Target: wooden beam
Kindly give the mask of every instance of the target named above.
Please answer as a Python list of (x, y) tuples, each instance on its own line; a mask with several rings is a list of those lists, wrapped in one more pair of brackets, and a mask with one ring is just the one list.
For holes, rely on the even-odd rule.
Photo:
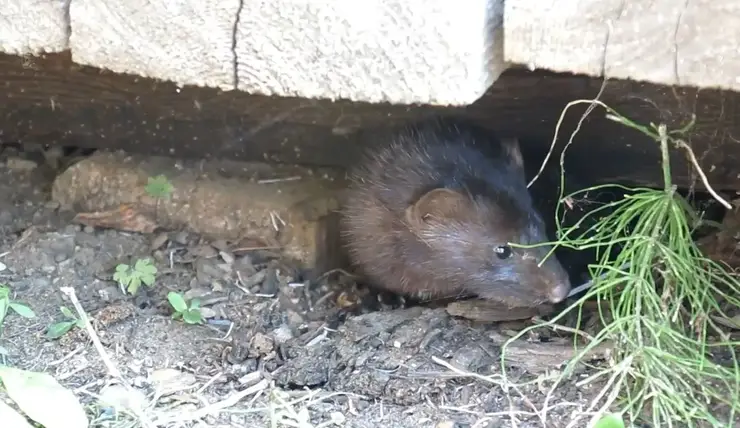
[[(525, 152), (537, 161), (549, 147), (562, 108), (571, 100), (597, 96), (602, 82), (587, 77), (521, 70), (508, 70), (478, 101), (467, 107), (406, 106), (259, 96), (236, 91), (177, 86), (171, 83), (109, 72), (73, 64), (68, 53), (30, 59), (0, 54), (0, 116), (1, 139), (5, 141), (28, 141), (187, 156), (263, 160), (312, 165), (346, 166), (355, 161), (361, 149), (373, 143), (371, 131), (437, 114), (465, 115), (505, 135), (522, 138)], [(665, 121), (674, 128), (685, 124), (695, 112), (697, 123), (687, 138), (716, 188), (740, 191), (739, 158), (738, 94), (732, 92), (665, 87), (630, 81), (610, 81), (603, 91), (602, 100), (629, 118), (644, 123)], [(629, 183), (660, 185), (659, 153), (656, 143), (639, 133), (605, 119), (604, 110), (596, 109), (585, 121), (566, 158), (566, 168), (581, 175), (584, 182), (616, 180)], [(695, 181), (682, 152), (675, 152), (674, 177), (678, 185), (689, 186)], [(560, 148), (574, 128), (586, 106), (578, 106), (566, 115), (559, 141)]]
[(532, 69), (545, 69), (558, 72), (582, 73), (592, 76), (635, 80), (666, 85), (696, 86), (702, 88), (740, 89), (740, 81), (737, 77), (740, 64), (737, 47), (740, 43), (740, 3), (733, 0), (689, 1), (664, 0), (642, 1), (607, 0), (573, 0), (565, 3), (558, 0), (519, 0), (505, 2), (504, 55), (507, 61), (528, 66)]
[(282, 0), (270, 1), (218, 0), (179, 1), (173, 4), (172, 0), (72, 1), (70, 9), (70, 46), (76, 63), (191, 85), (241, 90), (256, 94), (412, 104), (466, 105), (479, 97), (507, 66), (503, 60), (503, 0), (467, 0), (461, 3), (442, 0), (374, 0), (349, 3), (343, 0), (304, 1)]

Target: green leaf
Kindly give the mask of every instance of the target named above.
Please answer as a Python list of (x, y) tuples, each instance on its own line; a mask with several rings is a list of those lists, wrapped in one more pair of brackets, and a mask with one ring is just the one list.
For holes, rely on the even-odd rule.
[(128, 274), (129, 273), (117, 272), (113, 275), (114, 282), (115, 281), (122, 285), (126, 285), (129, 281), (130, 278)]
[(64, 321), (56, 323), (49, 326), (47, 330), (46, 337), (53, 340), (57, 339), (65, 334), (77, 324), (77, 321)]
[(12, 309), (19, 315), (26, 318), (33, 318), (36, 316), (32, 309), (26, 305), (20, 303), (14, 302), (10, 302), (9, 305), (11, 309)]
[(199, 309), (200, 307), (200, 300), (196, 298), (195, 298), (191, 300), (190, 305), (190, 309)]
[(71, 311), (71, 310), (66, 307), (62, 306), (61, 308), (60, 306), (60, 310), (65, 317), (72, 319), (76, 319), (76, 317)]
[(0, 400), (0, 418), (3, 422), (3, 425), (15, 428), (33, 428), (33, 426), (27, 422), (26, 418), (19, 413), (8, 405), (4, 401)]
[(182, 295), (173, 291), (170, 291), (167, 296), (168, 300), (176, 312), (182, 312), (187, 310), (187, 305)]
[(594, 428), (625, 428), (624, 421), (618, 416), (614, 414), (607, 414), (602, 416), (600, 420), (594, 425)]
[(135, 295), (138, 290), (141, 284), (141, 280), (137, 277), (131, 277), (127, 289), (131, 295)]
[(118, 264), (115, 269), (117, 273), (123, 273), (127, 272), (130, 268), (130, 266), (126, 264)]
[(9, 302), (7, 298), (3, 298), (5, 299), (0, 299), (0, 324), (2, 324), (7, 313)]
[(4, 285), (0, 285), (0, 300), (4, 299), (8, 299), (10, 294), (10, 290), (8, 286)]
[(152, 263), (151, 262), (148, 258), (143, 258), (145, 259), (139, 259), (135, 262), (134, 269), (134, 270), (138, 272), (142, 272), (148, 266)]
[(145, 188), (146, 192), (151, 196), (156, 197), (168, 197), (174, 188), (168, 180), (166, 176), (162, 175), (157, 175), (159, 176), (149, 178), (147, 186)]
[(46, 428), (87, 428), (89, 422), (83, 407), (72, 391), (63, 387), (49, 374), (26, 371), (5, 366), (0, 366), (0, 377), (8, 395), (29, 418)]
[(203, 322), (201, 314), (199, 310), (195, 310), (189, 309), (183, 312), (183, 318), (186, 323), (191, 324), (199, 324)]
[(139, 277), (141, 281), (141, 282), (150, 287), (154, 284), (155, 280), (155, 276), (153, 275), (143, 274)]

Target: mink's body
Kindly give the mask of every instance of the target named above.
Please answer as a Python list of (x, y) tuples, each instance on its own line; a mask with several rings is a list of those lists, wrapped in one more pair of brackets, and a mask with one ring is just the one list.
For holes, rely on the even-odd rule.
[(544, 221), (534, 208), (526, 185), (523, 164), (516, 140), (503, 141), (488, 131), (458, 120), (431, 120), (407, 127), (395, 134), (387, 144), (378, 145), (353, 172), (342, 212), (342, 233), (351, 261), (373, 284), (398, 293), (428, 298), (474, 295), (513, 306), (530, 306), (564, 300), (570, 288), (568, 276), (553, 254), (538, 266), (551, 247), (526, 249), (511, 247), (506, 243), (533, 244), (547, 241)]

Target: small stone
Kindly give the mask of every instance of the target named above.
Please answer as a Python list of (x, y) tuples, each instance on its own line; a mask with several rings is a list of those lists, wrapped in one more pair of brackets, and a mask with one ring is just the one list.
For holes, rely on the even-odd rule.
[(142, 370), (143, 364), (141, 361), (133, 361), (128, 364), (129, 369), (132, 373), (136, 374), (140, 374)]
[(33, 288), (43, 289), (41, 290), (46, 289), (52, 286), (52, 282), (50, 278), (46, 277), (37, 277), (32, 280), (34, 284)]
[(262, 373), (259, 371), (255, 371), (246, 374), (238, 379), (238, 382), (243, 386), (247, 387), (255, 384), (262, 379)]
[(344, 425), (344, 424), (346, 420), (345, 416), (340, 412), (335, 411), (330, 413), (330, 418), (333, 423), (340, 426)]
[(80, 226), (75, 224), (70, 224), (65, 227), (64, 230), (63, 234), (75, 234), (80, 231)]
[(214, 265), (213, 260), (202, 257), (198, 257), (193, 264), (196, 272), (196, 277), (198, 281), (201, 286), (205, 286), (209, 285), (214, 279), (223, 277), (223, 272)]
[(194, 298), (202, 299), (203, 297), (207, 296), (211, 293), (210, 289), (203, 287), (197, 287), (186, 291), (183, 296), (186, 301), (190, 301)]
[(111, 301), (112, 296), (116, 294), (118, 289), (115, 287), (108, 287), (98, 290), (98, 293), (102, 301), (107, 302)]
[(150, 246), (151, 250), (155, 250), (159, 249), (163, 246), (165, 245), (169, 238), (167, 234), (165, 233), (160, 233), (152, 239)]
[(171, 238), (172, 241), (178, 244), (183, 245), (187, 245), (188, 243), (188, 237), (189, 239), (188, 233), (184, 231), (180, 231), (180, 232), (175, 233)]
[(277, 274), (277, 270), (273, 267), (269, 267), (267, 270), (266, 275), (261, 288), (261, 292), (269, 295), (276, 294), (279, 288), (280, 281)]
[(451, 362), (450, 363), (455, 367), (464, 370), (476, 372), (477, 370), (482, 364), (487, 355), (485, 351), (479, 347), (465, 346), (455, 352)]
[(287, 310), (287, 317), (288, 324), (294, 328), (297, 328), (305, 322), (305, 319), (301, 315), (296, 312), (292, 310)]
[(84, 232), (88, 234), (93, 234), (95, 231), (95, 227), (88, 225), (87, 224), (84, 228)]
[(34, 161), (17, 157), (9, 157), (6, 161), (6, 165), (8, 169), (15, 171), (24, 172), (31, 171), (37, 168), (38, 164)]
[(235, 259), (233, 255), (229, 252), (221, 250), (219, 253), (224, 262), (230, 265), (234, 263)]
[(216, 312), (212, 309), (208, 307), (202, 307), (198, 310), (200, 310), (201, 317), (205, 319), (214, 318), (216, 317)]
[(149, 376), (149, 380), (158, 391), (162, 395), (168, 394), (187, 389), (196, 383), (197, 380), (193, 374), (170, 368), (154, 370)]
[(287, 324), (283, 324), (275, 330), (273, 332), (273, 336), (276, 343), (280, 344), (284, 344), (290, 340), (294, 337), (292, 332), (290, 328)]
[[(50, 248), (54, 253), (53, 257), (56, 263), (60, 263), (70, 258), (74, 255), (75, 249), (75, 244), (73, 236), (69, 236), (55, 241), (50, 244)], [(72, 231), (72, 235), (76, 234)]]
[(144, 408), (146, 401), (145, 395), (137, 389), (127, 388), (119, 384), (115, 384), (104, 387), (100, 393), (100, 401), (105, 405), (113, 407), (119, 411), (138, 413)]
[(265, 279), (267, 272), (264, 270), (258, 272), (248, 277), (243, 279), (243, 284), (244, 288), (250, 289), (262, 283)]
[(224, 251), (228, 249), (228, 245), (225, 240), (221, 239), (211, 242), (211, 246), (216, 249), (220, 251)]
[(274, 343), (273, 339), (266, 335), (262, 333), (256, 333), (253, 337), (250, 343), (250, 354), (258, 356), (262, 356), (266, 355), (271, 352), (274, 348)]

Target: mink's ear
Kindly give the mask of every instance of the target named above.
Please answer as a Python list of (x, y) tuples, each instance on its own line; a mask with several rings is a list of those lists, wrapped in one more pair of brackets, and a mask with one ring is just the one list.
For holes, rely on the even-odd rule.
[(471, 209), (469, 206), (471, 202), (469, 196), (458, 191), (445, 188), (437, 188), (428, 192), (422, 196), (413, 204), (407, 208), (405, 214), (408, 224), (413, 228), (417, 228), (432, 221), (442, 223), (462, 217), (467, 212)]
[(518, 168), (523, 170), (524, 166), (522, 156), (518, 139), (513, 137), (509, 137), (507, 138), (502, 138), (501, 142), (504, 152), (512, 164)]

